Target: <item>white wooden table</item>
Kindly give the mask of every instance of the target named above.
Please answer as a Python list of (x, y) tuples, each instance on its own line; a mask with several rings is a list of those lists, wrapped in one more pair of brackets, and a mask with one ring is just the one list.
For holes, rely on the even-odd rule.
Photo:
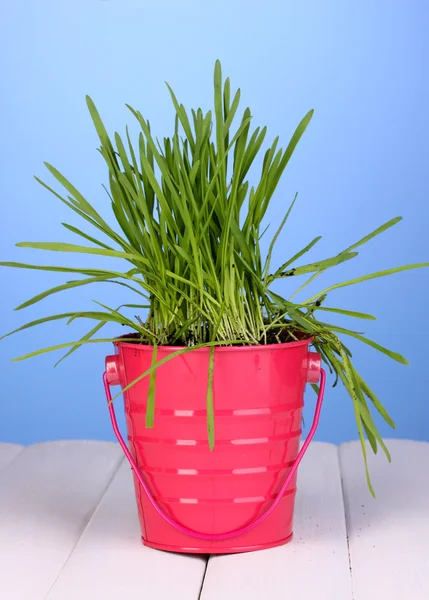
[(300, 466), (294, 540), (286, 546), (259, 552), (231, 556), (199, 557), (170, 554), (148, 549), (141, 545), (130, 471), (117, 445), (103, 442), (61, 441), (25, 447), (0, 443), (0, 599), (5, 600), (198, 600), (260, 600), (281, 599), (302, 600), (429, 600), (429, 444), (409, 441), (389, 441), (394, 464), (388, 465), (382, 456), (372, 459), (370, 464), (378, 500), (372, 499), (366, 489), (359, 444), (352, 442), (338, 447), (323, 443), (313, 443)]

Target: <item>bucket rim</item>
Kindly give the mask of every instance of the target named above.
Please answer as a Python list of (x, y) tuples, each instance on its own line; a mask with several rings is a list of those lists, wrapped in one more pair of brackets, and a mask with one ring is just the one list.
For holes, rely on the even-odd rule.
[[(312, 343), (314, 337), (309, 337), (301, 340), (283, 343), (262, 345), (229, 346), (215, 346), (215, 352), (250, 352), (254, 351), (263, 352), (273, 350), (277, 351), (282, 350), (292, 349), (297, 347), (308, 346)], [(113, 343), (116, 348), (129, 348), (138, 349), (142, 351), (147, 350), (153, 350), (154, 346), (129, 342), (115, 341)], [(158, 346), (158, 352), (163, 351), (175, 352), (188, 347), (186, 346)], [(196, 352), (200, 353), (209, 351), (209, 347), (194, 348), (191, 352)]]

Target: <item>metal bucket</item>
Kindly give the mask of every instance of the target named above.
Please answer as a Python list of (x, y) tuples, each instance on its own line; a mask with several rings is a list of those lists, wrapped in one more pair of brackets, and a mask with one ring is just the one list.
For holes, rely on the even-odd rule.
[[(153, 429), (145, 428), (145, 416), (149, 379), (145, 377), (124, 393), (129, 449), (121, 436), (116, 421), (109, 385), (127, 385), (151, 366), (153, 347), (126, 342), (115, 343), (117, 354), (106, 358), (105, 386), (114, 431), (133, 469), (137, 504), (144, 545), (168, 551), (211, 554), (250, 551), (281, 545), (291, 540), (297, 467), (316, 430), (323, 397), (325, 374), (320, 367), (320, 355), (309, 351), (310, 339), (286, 344), (240, 347), (217, 347), (214, 352), (215, 359), (213, 381), (215, 424), (215, 448), (210, 452), (207, 437), (206, 403), (209, 357), (209, 348), (197, 349), (174, 358), (158, 368), (156, 378), (155, 420)], [(303, 394), (306, 382), (317, 382), (322, 372), (322, 377), (313, 425), (300, 451)], [(158, 362), (179, 348), (158, 347)]]

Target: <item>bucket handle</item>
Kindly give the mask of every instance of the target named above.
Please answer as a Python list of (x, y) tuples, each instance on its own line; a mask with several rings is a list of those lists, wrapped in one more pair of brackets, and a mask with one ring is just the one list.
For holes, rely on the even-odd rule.
[(178, 531), (194, 538), (212, 541), (217, 541), (226, 540), (248, 532), (252, 530), (268, 518), (271, 513), (275, 510), (295, 473), (316, 431), (319, 421), (324, 393), (326, 378), (326, 374), (324, 369), (320, 369), (320, 373), (321, 377), (319, 391), (312, 425), (307, 437), (298, 454), (280, 490), (271, 506), (259, 517), (247, 525), (233, 531), (220, 534), (208, 534), (197, 532), (180, 524), (170, 517), (157, 503), (142, 476), (135, 461), (130, 452), (119, 430), (113, 405), (107, 373), (103, 373), (103, 378), (104, 386), (108, 403), (109, 412), (114, 432), (123, 451), (131, 466), (138, 481), (152, 506), (160, 517)]

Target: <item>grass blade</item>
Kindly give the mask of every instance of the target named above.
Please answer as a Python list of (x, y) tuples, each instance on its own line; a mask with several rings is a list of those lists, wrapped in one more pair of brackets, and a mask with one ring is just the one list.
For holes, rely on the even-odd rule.
[(276, 272), (272, 277), (273, 279), (287, 277), (296, 276), (317, 271), (324, 269), (330, 268), (344, 262), (352, 259), (356, 257), (358, 253), (356, 252), (349, 252), (351, 253), (346, 253), (320, 261), (299, 267), (294, 268), (290, 270), (281, 272), (280, 273)]
[(103, 282), (109, 281), (110, 277), (108, 276), (100, 276), (87, 279), (70, 281), (66, 283), (49, 289), (33, 297), (21, 304), (16, 307), (15, 310), (20, 310), (38, 302), (47, 297), (56, 293), (78, 287), (94, 283)]
[(211, 347), (209, 357), (208, 381), (207, 390), (206, 404), (207, 416), (207, 430), (209, 447), (211, 451), (213, 451), (215, 443), (214, 405), (213, 400), (213, 385), (214, 363), (214, 347)]
[(378, 235), (382, 233), (402, 220), (402, 217), (399, 216), (388, 221), (369, 234), (363, 237), (363, 238), (346, 249), (344, 252), (348, 252), (357, 248), (362, 245), (366, 243)]
[(104, 248), (95, 248), (65, 243), (55, 242), (20, 242), (15, 245), (18, 247), (36, 249), (59, 252), (93, 254), (108, 257), (117, 258), (121, 258), (139, 263), (150, 264), (147, 260), (137, 254), (135, 254), (119, 251), (103, 249)]
[(341, 283), (335, 284), (323, 290), (319, 293), (306, 300), (305, 305), (313, 301), (319, 297), (331, 291), (366, 281), (377, 278), (387, 276), (404, 271), (425, 267), (429, 267), (429, 261), (424, 263), (420, 263), (407, 265), (386, 270), (380, 271), (354, 279), (346, 281)]
[(156, 377), (157, 352), (158, 348), (154, 344), (152, 354), (151, 368), (153, 369), (150, 375), (149, 385), (147, 398), (146, 415), (146, 428), (153, 428), (154, 424), (155, 404)]
[(12, 359), (12, 362), (18, 362), (47, 353), (66, 348), (74, 346), (80, 346), (88, 344), (101, 343), (111, 343), (123, 341), (123, 338), (102, 338), (94, 340), (92, 339), (84, 340), (82, 339), (77, 341), (64, 343), (40, 349), (18, 357)]
[(264, 280), (268, 279), (267, 278), (270, 267), (272, 254), (274, 247), (281, 232), (289, 216), (296, 201), (298, 194), (296, 193), (286, 213), (281, 222), (272, 239), (269, 247), (265, 264), (264, 269)]
[(324, 323), (319, 323), (324, 326), (331, 331), (341, 333), (353, 337), (366, 344), (372, 347), (382, 353), (386, 355), (390, 358), (402, 364), (409, 366), (409, 364), (405, 357), (398, 353), (387, 349), (379, 344), (355, 332), (348, 330), (344, 328)]

